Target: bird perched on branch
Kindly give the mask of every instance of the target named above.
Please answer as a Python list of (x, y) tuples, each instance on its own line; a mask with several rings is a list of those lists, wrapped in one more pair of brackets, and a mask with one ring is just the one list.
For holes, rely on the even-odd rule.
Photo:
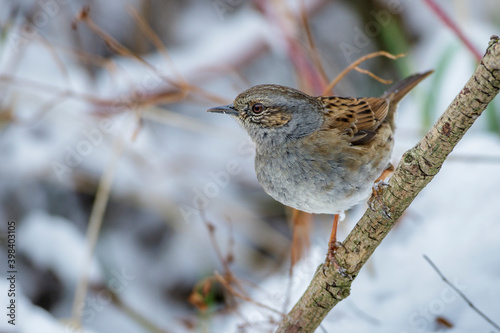
[(357, 98), (330, 96), (313, 97), (298, 90), (284, 86), (267, 84), (254, 86), (238, 95), (232, 104), (211, 108), (209, 112), (228, 114), (236, 118), (249, 135), (256, 145), (255, 169), (259, 183), (270, 196), (285, 205), (305, 212), (319, 214), (335, 214), (334, 223), (329, 243), (327, 262), (334, 262), (333, 255), (337, 247), (336, 232), (340, 213), (367, 199), (372, 191), (373, 183), (387, 170), (391, 170), (390, 160), (394, 142), (393, 137), (395, 128), (394, 117), (399, 101), (422, 80), (433, 72), (432, 71), (413, 75), (395, 84), (380, 97)]

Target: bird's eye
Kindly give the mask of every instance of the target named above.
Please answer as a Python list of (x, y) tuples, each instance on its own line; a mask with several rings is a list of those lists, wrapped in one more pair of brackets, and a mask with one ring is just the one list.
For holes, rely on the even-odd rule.
[(257, 103), (253, 105), (252, 108), (253, 113), (257, 114), (261, 113), (264, 109), (264, 108), (263, 104), (259, 103)]

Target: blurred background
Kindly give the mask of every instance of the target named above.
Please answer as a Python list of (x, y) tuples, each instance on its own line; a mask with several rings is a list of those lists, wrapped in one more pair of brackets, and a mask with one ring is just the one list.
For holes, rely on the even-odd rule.
[[(378, 50), (407, 56), (394, 60), (378, 56), (359, 65), (384, 80), (396, 81), (413, 73), (432, 69), (436, 71), (400, 104), (393, 164), (422, 137), (470, 77), (491, 36), (500, 32), (500, 7), (495, 0), (332, 1), (240, 0), (182, 1), (0, 0), (0, 271), (1, 332), (273, 332), (282, 314), (295, 304), (326, 254), (332, 216), (315, 216), (311, 228), (311, 247), (290, 273), (291, 237), (290, 211), (265, 194), (257, 182), (253, 167), (253, 144), (231, 117), (206, 113), (207, 108), (231, 102), (238, 93), (258, 83), (286, 84), (317, 96), (352, 61)], [(363, 269), (352, 288), (351, 296), (332, 311), (319, 330), (354, 332), (493, 332), (495, 328), (471, 309), (433, 270), (421, 256), (426, 253), (450, 280), (493, 321), (500, 322), (500, 244), (500, 102), (496, 98), (460, 143), (431, 184), (421, 193)], [(333, 94), (344, 96), (378, 96), (389, 86), (359, 71), (352, 71), (334, 87)], [(17, 325), (8, 325), (7, 234), (9, 221), (15, 222)], [(348, 212), (338, 231), (342, 241), (367, 207), (362, 205)]]

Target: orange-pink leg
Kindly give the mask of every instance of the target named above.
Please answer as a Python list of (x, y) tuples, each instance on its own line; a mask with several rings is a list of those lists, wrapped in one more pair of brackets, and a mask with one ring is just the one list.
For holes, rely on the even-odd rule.
[(337, 231), (339, 219), (339, 214), (335, 214), (334, 217), (332, 229), (330, 236), (330, 238), (328, 244), (328, 251), (326, 260), (325, 264), (328, 266), (332, 263), (336, 269), (339, 269), (340, 267), (334, 257), (336, 251), (342, 244), (338, 242), (337, 241)]
[(339, 219), (339, 214), (335, 214), (334, 217), (333, 224), (330, 237), (329, 240), (329, 251), (333, 251), (334, 252), (337, 248), (337, 231)]

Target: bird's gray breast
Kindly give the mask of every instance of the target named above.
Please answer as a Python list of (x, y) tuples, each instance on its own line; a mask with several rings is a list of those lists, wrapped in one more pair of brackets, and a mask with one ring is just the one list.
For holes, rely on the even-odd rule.
[(319, 160), (299, 148), (292, 146), (280, 149), (276, 148), (271, 152), (264, 152), (257, 150), (255, 165), (257, 177), (259, 182), (266, 192), (276, 200), (290, 207), (312, 213), (335, 213), (349, 208), (344, 205), (345, 196), (354, 190), (356, 186), (345, 179), (341, 160), (339, 155), (328, 160)]

